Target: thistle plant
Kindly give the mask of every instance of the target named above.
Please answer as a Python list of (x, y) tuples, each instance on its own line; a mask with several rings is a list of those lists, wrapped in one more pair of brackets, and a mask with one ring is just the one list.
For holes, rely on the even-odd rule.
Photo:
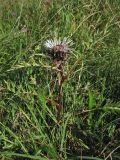
[(61, 102), (63, 94), (62, 91), (62, 87), (64, 82), (67, 78), (67, 75), (65, 75), (63, 67), (64, 65), (64, 61), (66, 61), (69, 53), (72, 51), (71, 47), (73, 44), (71, 39), (65, 37), (63, 40), (59, 39), (58, 40), (56, 39), (47, 40), (44, 44), (44, 46), (46, 50), (52, 61), (53, 67), (56, 71), (57, 83), (57, 94), (55, 98), (51, 100), (50, 99), (48, 100), (49, 104), (53, 105), (52, 104), (53, 101), (55, 105), (55, 106), (57, 110), (57, 111), (59, 115), (63, 107), (62, 102)]

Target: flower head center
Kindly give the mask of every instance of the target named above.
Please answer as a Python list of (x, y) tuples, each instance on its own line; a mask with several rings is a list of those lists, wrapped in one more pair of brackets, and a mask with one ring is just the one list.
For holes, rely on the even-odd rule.
[(57, 51), (65, 52), (64, 51), (65, 46), (61, 44), (54, 46), (54, 50)]

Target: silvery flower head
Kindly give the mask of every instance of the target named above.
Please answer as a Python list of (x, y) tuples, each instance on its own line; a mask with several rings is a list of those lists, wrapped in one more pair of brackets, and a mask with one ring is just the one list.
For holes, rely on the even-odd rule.
[(48, 52), (50, 56), (51, 56), (53, 60), (59, 60), (57, 61), (62, 60), (64, 60), (66, 56), (66, 54), (71, 52), (72, 51), (71, 47), (73, 44), (72, 40), (68, 38), (64, 37), (66, 38), (63, 38), (63, 40), (58, 39), (57, 41), (57, 39), (53, 39), (47, 40), (46, 41), (44, 44), (44, 46)]

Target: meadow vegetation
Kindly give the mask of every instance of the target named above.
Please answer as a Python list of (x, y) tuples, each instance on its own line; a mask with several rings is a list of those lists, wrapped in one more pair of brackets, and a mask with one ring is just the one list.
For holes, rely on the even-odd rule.
[[(118, 0), (29, 0), (0, 0), (0, 159), (3, 160), (66, 160), (82, 159), (89, 160), (120, 160), (120, 1)], [(47, 97), (52, 98), (56, 93), (56, 80), (54, 76), (51, 83), (52, 63), (42, 45), (46, 39), (57, 37), (69, 37), (74, 41), (73, 52), (68, 57), (64, 65), (65, 74), (70, 73), (68, 79), (64, 82), (63, 89), (63, 95), (62, 100), (63, 108), (60, 118), (58, 122), (55, 106), (51, 106), (47, 105)], [(51, 93), (50, 90), (50, 85), (54, 86)]]

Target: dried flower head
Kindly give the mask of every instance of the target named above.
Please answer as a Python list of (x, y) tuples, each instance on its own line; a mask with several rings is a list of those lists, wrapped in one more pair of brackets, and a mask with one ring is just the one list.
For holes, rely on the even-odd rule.
[(55, 60), (64, 60), (66, 56), (66, 54), (71, 52), (72, 51), (71, 47), (73, 44), (71, 39), (65, 37), (63, 40), (57, 39), (59, 40), (55, 39), (47, 40), (44, 44), (44, 46), (48, 52), (49, 54), (52, 58), (53, 60), (57, 59)]

